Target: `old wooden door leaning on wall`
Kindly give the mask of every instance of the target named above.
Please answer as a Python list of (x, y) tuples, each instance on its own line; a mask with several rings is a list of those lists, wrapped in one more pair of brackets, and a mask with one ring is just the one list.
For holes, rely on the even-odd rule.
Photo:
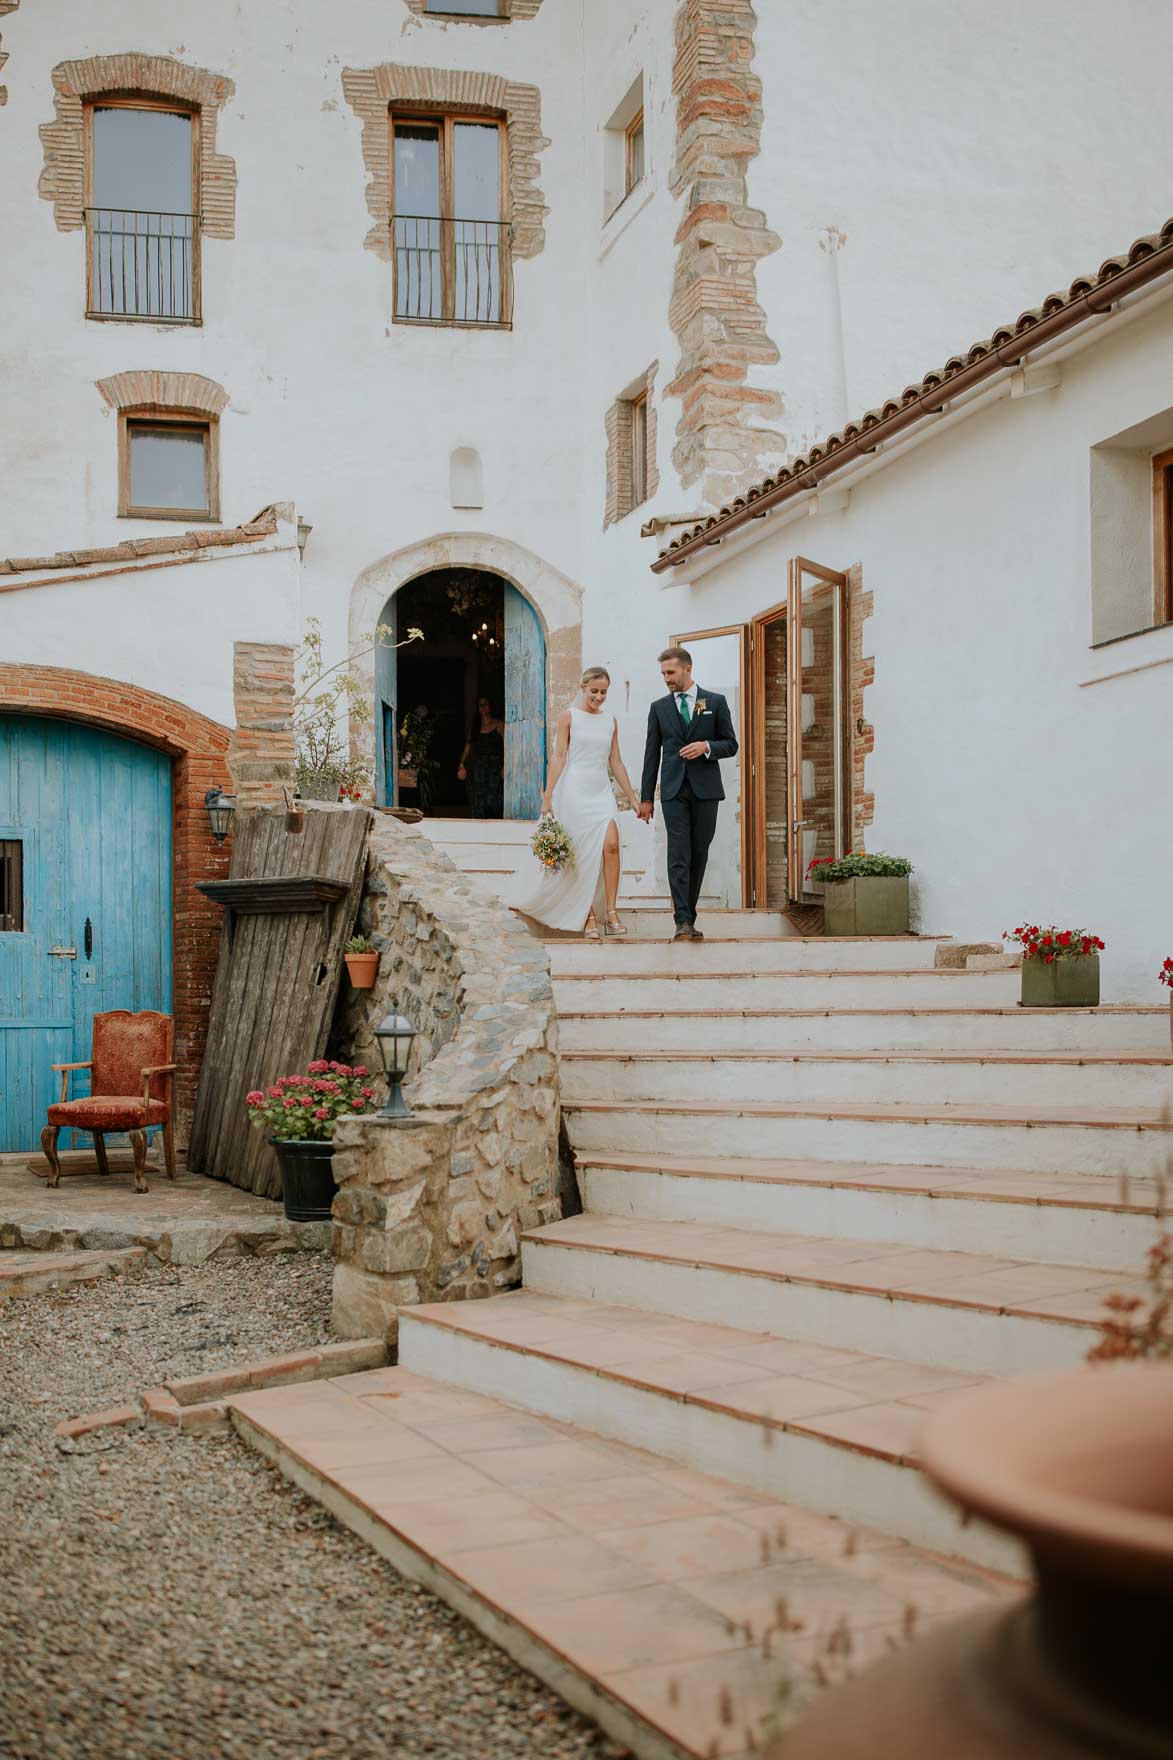
[[(89, 1059), (93, 1014), (114, 1008), (171, 1010), (171, 774), (165, 755), (110, 733), (48, 718), (0, 715), (0, 1150), (24, 1150), (37, 1144), (48, 1106), (60, 1090), (51, 1064)], [(80, 1070), (72, 1076), (71, 1096), (88, 1093), (88, 1073)], [(60, 1146), (74, 1146), (70, 1132)]]

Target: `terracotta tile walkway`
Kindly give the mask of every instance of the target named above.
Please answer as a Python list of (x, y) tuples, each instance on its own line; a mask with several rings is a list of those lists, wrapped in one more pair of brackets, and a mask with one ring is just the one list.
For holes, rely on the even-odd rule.
[[(739, 1485), (707, 1478), (653, 1455), (394, 1368), (241, 1395), (230, 1401), (238, 1426), (408, 1573), (444, 1583), (444, 1592), (475, 1617), (493, 1620), (495, 1632), (517, 1658), (567, 1691), (568, 1668), (583, 1707), (604, 1705), (613, 1731), (641, 1718), (689, 1760), (754, 1752), (767, 1724), (799, 1708), (811, 1694), (813, 1663), (833, 1648), (832, 1633), (847, 1619), (858, 1664), (898, 1640), (914, 1606), (919, 1628), (1020, 1594), (1010, 1580), (776, 1501)], [(589, 1304), (524, 1300), (535, 1317)]]

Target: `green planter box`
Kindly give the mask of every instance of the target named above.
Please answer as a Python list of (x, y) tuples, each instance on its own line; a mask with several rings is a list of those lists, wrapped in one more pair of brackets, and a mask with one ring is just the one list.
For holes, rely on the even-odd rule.
[(909, 880), (907, 876), (878, 877), (873, 876), (826, 883), (824, 889), (825, 933), (829, 936), (892, 936), (910, 933)]
[(1039, 959), (1024, 959), (1021, 968), (1021, 1007), (1098, 1007), (1100, 996), (1100, 968), (1098, 952), (1053, 961), (1049, 964)]

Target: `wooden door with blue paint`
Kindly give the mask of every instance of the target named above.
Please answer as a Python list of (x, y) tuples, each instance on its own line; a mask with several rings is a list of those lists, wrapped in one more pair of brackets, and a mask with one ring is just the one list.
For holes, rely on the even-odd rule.
[[(171, 1010), (171, 764), (163, 754), (117, 735), (47, 718), (0, 716), (0, 847), (4, 879), (0, 887), (0, 1150), (27, 1150), (37, 1144), (48, 1106), (60, 1091), (51, 1064), (89, 1059), (94, 1013), (114, 1008)], [(71, 1096), (88, 1092), (87, 1071), (72, 1076)]]
[(395, 598), (387, 600), (380, 617), (374, 656), (375, 678), (375, 734), (376, 758), (375, 801), (389, 808), (398, 804), (396, 705), (398, 694), (398, 674), (396, 649), (398, 620)]
[(504, 589), (505, 636), (505, 741), (504, 816), (508, 819), (537, 819), (546, 772), (546, 655), (543, 631), (535, 609), (518, 589), (506, 582)]

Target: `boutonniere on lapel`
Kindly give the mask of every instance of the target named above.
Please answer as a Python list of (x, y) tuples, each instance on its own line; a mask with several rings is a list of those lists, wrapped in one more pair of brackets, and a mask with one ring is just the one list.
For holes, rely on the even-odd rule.
[(707, 699), (698, 696), (694, 710), (694, 719), (707, 711)]

